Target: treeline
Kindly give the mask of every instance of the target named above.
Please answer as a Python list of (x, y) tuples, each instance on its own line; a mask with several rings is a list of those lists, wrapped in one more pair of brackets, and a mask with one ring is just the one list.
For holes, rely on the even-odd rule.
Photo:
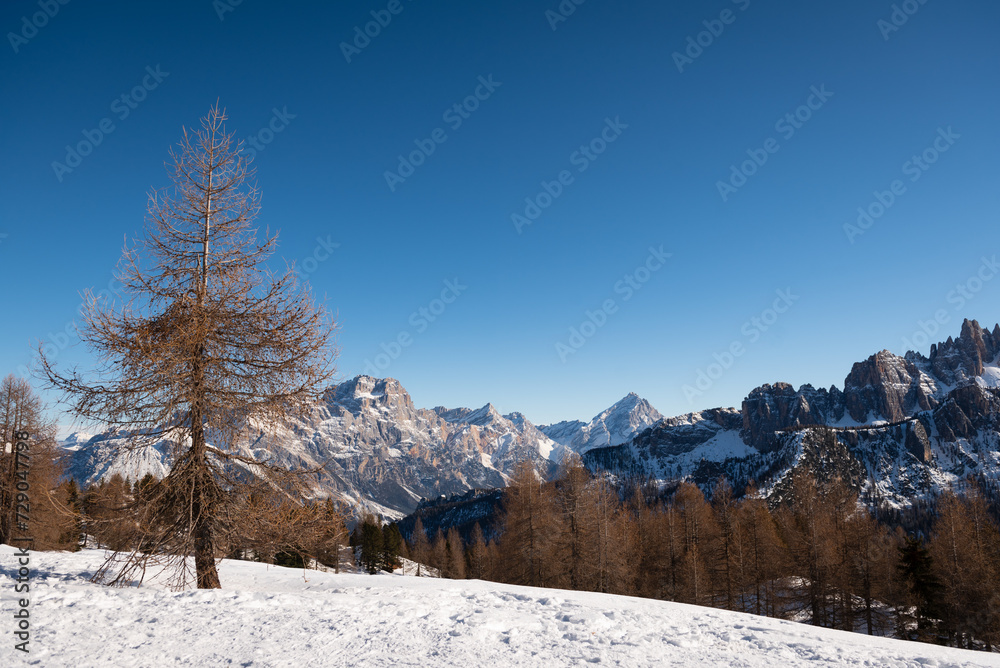
[[(335, 570), (357, 564), (370, 572), (396, 569), (404, 556), (416, 562), (416, 572), (452, 578), (477, 578), (517, 584), (633, 595), (716, 607), (801, 621), (827, 627), (989, 650), (1000, 643), (1000, 533), (996, 520), (1000, 490), (990, 481), (970, 479), (959, 493), (947, 492), (933, 502), (922, 500), (902, 513), (882, 508), (874, 515), (859, 504), (856, 495), (838, 479), (821, 484), (802, 470), (794, 474), (783, 504), (772, 508), (751, 487), (738, 499), (724, 477), (719, 479), (708, 501), (698, 486), (681, 482), (665, 500), (658, 489), (637, 484), (627, 495), (571, 460), (552, 482), (542, 482), (528, 464), (519, 467), (503, 494), (503, 518), (498, 540), (487, 541), (478, 525), (465, 541), (455, 528), (428, 536), (418, 516), (409, 543), (402, 541), (397, 526), (368, 515), (349, 537), (346, 510), (329, 501), (307, 502), (268, 484), (241, 488), (231, 513), (220, 519), (216, 555), (299, 567), (318, 563)], [(63, 477), (64, 454), (55, 442), (55, 427), (44, 419), (41, 403), (27, 382), (9, 375), (0, 382), (0, 519), (0, 544), (31, 536), (33, 549), (76, 549), (85, 544), (121, 551), (163, 552), (154, 539), (171, 533), (162, 514), (150, 513), (175, 488), (150, 476), (131, 483), (118, 475), (82, 491)], [(19, 470), (9, 446), (18, 430), (32, 433), (29, 468)], [(30, 488), (27, 532), (17, 525), (18, 485), (27, 479)], [(921, 527), (918, 536), (905, 534), (900, 525)]]
[(638, 487), (624, 499), (605, 479), (592, 477), (579, 462), (570, 462), (553, 482), (541, 482), (529, 465), (519, 467), (505, 492), (503, 531), (497, 542), (484, 542), (481, 532), (463, 547), (457, 532), (439, 533), (432, 543), (418, 526), (408, 547), (412, 558), (440, 569), (443, 577), (473, 577), (509, 583), (648, 597), (796, 620), (826, 627), (990, 651), (1000, 640), (1000, 531), (983, 494), (973, 482), (960, 494), (946, 493), (937, 501), (930, 534), (925, 541), (879, 522), (837, 478), (823, 485), (804, 472), (795, 472), (786, 504), (772, 509), (752, 488), (738, 500), (724, 478), (718, 481), (708, 502), (699, 487), (683, 482), (666, 502)]
[[(74, 490), (69, 484), (60, 482), (63, 472), (63, 452), (56, 442), (56, 426), (44, 416), (42, 402), (27, 380), (8, 374), (0, 383), (0, 543), (41, 550), (71, 549), (79, 539), (74, 533), (76, 519)], [(16, 432), (31, 433), (30, 449), (17, 457), (13, 447)], [(22, 539), (33, 538), (30, 544)]]
[[(138, 480), (130, 480), (117, 473), (81, 491), (74, 479), (65, 479), (68, 454), (57, 444), (55, 424), (45, 418), (42, 401), (27, 380), (10, 375), (0, 380), (0, 544), (18, 544), (34, 550), (78, 550), (84, 547), (104, 548), (123, 555), (134, 552), (172, 556), (162, 538), (174, 532), (173, 517), (156, 510), (170, 506), (177, 485), (149, 474)], [(351, 512), (332, 501), (303, 501), (301, 495), (264, 481), (228, 490), (236, 497), (232, 511), (219, 520), (215, 556), (263, 562), (290, 567), (303, 567), (318, 564), (338, 572), (341, 568), (392, 569), (399, 565), (399, 553), (406, 550), (398, 528), (370, 515), (358, 523), (353, 539), (346, 528)], [(100, 581), (124, 585), (142, 574), (137, 570), (126, 570), (114, 577), (106, 567), (98, 573)], [(11, 446), (18, 431), (31, 434), (30, 449), (18, 462)], [(372, 534), (369, 524), (378, 523), (377, 559), (372, 557)], [(26, 525), (18, 522), (18, 512), (29, 518)]]
[(384, 523), (381, 518), (367, 513), (357, 524), (350, 537), (350, 545), (354, 550), (357, 565), (373, 575), (381, 571), (392, 572), (403, 565), (400, 558), (405, 551), (405, 544), (396, 523)]

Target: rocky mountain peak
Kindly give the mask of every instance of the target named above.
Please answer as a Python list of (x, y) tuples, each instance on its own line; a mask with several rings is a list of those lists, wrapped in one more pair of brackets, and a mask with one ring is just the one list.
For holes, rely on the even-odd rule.
[(828, 390), (823, 388), (817, 389), (807, 383), (796, 390), (789, 383), (779, 382), (774, 384), (765, 384), (751, 391), (742, 404), (743, 425), (741, 434), (746, 442), (763, 451), (769, 451), (774, 445), (774, 433), (784, 428), (815, 424), (824, 424), (841, 420), (845, 411), (843, 394), (834, 385)]
[(398, 381), (392, 378), (376, 379), (366, 375), (361, 375), (329, 388), (324, 395), (327, 404), (340, 406), (355, 414), (362, 410), (384, 408), (391, 411), (401, 411), (411, 412), (415, 410), (410, 396)]
[(647, 400), (631, 392), (614, 404), (600, 413), (587, 423), (579, 421), (566, 421), (538, 428), (554, 441), (575, 451), (582, 454), (593, 448), (618, 445), (626, 442), (638, 433), (664, 418)]
[(992, 332), (984, 328), (975, 320), (964, 319), (958, 339), (950, 337), (943, 343), (931, 346), (929, 361), (934, 375), (947, 385), (960, 385), (973, 382), (974, 378), (982, 374), (984, 366), (994, 361), (1000, 351), (1000, 324), (996, 325)]
[(441, 418), (450, 423), (456, 423), (469, 424), (479, 426), (486, 426), (496, 424), (506, 420), (499, 412), (492, 403), (488, 403), (482, 407), (477, 409), (462, 408), (448, 409), (440, 406), (433, 409)]
[(900, 357), (886, 350), (882, 350), (864, 361), (855, 363), (846, 379), (844, 392), (846, 408), (852, 418), (862, 424), (880, 418), (893, 422), (901, 420), (917, 410), (928, 410), (937, 405), (937, 384), (920, 369), (912, 359)]

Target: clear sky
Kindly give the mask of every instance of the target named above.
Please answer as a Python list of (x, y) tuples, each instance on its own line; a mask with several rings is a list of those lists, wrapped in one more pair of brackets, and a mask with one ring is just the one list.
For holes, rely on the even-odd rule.
[(87, 363), (87, 352), (62, 333), (75, 317), (82, 289), (107, 287), (124, 241), (142, 229), (147, 191), (169, 184), (163, 166), (171, 146), (219, 99), (231, 117), (227, 128), (252, 141), (263, 204), (259, 224), (280, 231), (280, 257), (295, 262), (339, 319), (340, 377), (365, 373), (399, 378), (418, 406), (479, 406), (491, 400), (502, 412), (521, 411), (535, 423), (590, 417), (633, 390), (667, 415), (740, 402), (751, 388), (769, 381), (841, 386), (852, 364), (885, 347), (897, 353), (957, 334), (963, 317), (1000, 321), (994, 253), (999, 255), (1000, 5), (990, 0), (905, 2), (716, 0), (704, 2), (430, 2), (422, 0), (282, 3), (253, 0), (108, 2), (8, 0), (0, 6), (3, 158), (0, 162), (1, 372), (30, 363), (32, 340), (53, 343), (59, 363)]

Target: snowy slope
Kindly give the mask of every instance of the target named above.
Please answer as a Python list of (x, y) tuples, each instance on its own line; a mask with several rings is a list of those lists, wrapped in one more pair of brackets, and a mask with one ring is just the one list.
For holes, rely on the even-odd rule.
[(983, 374), (977, 377), (976, 381), (980, 386), (985, 387), (997, 388), (1000, 387), (1000, 367), (994, 366), (984, 366), (984, 370)]
[(64, 449), (70, 452), (78, 450), (93, 438), (92, 434), (77, 431), (70, 434), (59, 441), (59, 445)]
[[(504, 585), (479, 581), (456, 581), (389, 575), (329, 574), (225, 560), (219, 568), (224, 590), (172, 592), (153, 586), (118, 591), (85, 582), (102, 557), (96, 550), (75, 554), (37, 552), (31, 596), (31, 654), (25, 658), (6, 641), (0, 648), (0, 665), (31, 663), (49, 668), (104, 666), (152, 667), (233, 665), (270, 667), (341, 666), (563, 666), (593, 664), (624, 666), (884, 666), (1000, 666), (1000, 656), (824, 629), (745, 614), (635, 598)], [(0, 628), (9, 637), (11, 596), (4, 594)], [(0, 545), (0, 565), (7, 574), (14, 566), (13, 549)]]

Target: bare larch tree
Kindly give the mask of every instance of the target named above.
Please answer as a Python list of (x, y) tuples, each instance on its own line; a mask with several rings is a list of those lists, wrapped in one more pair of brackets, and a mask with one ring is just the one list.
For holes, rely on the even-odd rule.
[[(20, 533), (17, 529), (18, 481), (30, 483), (33, 532), (40, 538), (33, 546), (41, 549), (52, 545), (41, 536), (44, 522), (47, 529), (59, 530), (59, 523), (68, 509), (52, 494), (60, 476), (59, 449), (56, 444), (56, 425), (45, 414), (41, 398), (36, 394), (28, 380), (9, 374), (0, 381), (0, 544), (13, 544), (12, 539)], [(31, 450), (22, 454), (20, 467), (13, 447), (18, 431), (31, 434)]]
[(271, 459), (255, 456), (244, 444), (248, 435), (282, 425), (289, 417), (307, 409), (334, 375), (333, 321), (326, 310), (315, 302), (307, 286), (297, 282), (291, 268), (273, 274), (265, 264), (276, 248), (277, 235), (265, 232), (261, 241), (253, 222), (259, 210), (259, 191), (249, 183), (254, 174), (240, 143), (224, 130), (225, 112), (215, 105), (192, 134), (186, 130), (167, 167), (174, 188), (150, 192), (144, 233), (125, 248), (116, 273), (124, 287), (121, 304), (85, 293), (80, 336), (97, 360), (94, 370), (61, 372), (41, 354), (42, 372), (79, 417), (125, 435), (123, 448), (136, 449), (164, 440), (174, 445), (171, 473), (136, 500), (136, 522), (143, 536), (127, 553), (115, 553), (102, 570), (103, 577), (115, 566), (114, 584), (125, 584), (153, 563), (177, 567), (174, 586), (186, 586), (190, 573), (187, 558), (193, 554), (198, 588), (220, 588), (216, 564), (217, 553), (245, 517), (237, 488), (252, 479), (274, 481), (283, 471)]

